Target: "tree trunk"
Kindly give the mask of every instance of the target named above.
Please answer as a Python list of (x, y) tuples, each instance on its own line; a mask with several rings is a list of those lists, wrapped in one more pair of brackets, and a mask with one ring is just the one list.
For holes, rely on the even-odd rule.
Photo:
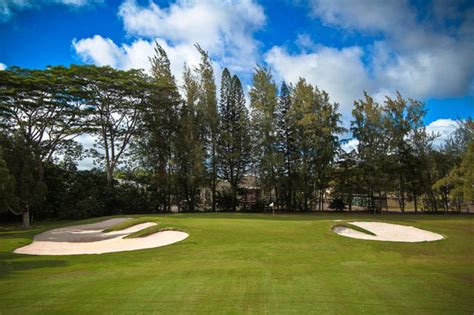
[(233, 187), (233, 212), (236, 212), (237, 210), (237, 187)]
[(375, 215), (376, 213), (376, 209), (375, 205), (374, 192), (375, 191), (371, 190), (370, 195), (370, 201), (372, 210)]
[(349, 210), (351, 213), (352, 209), (352, 207), (353, 197), (351, 193), (349, 196)]
[(211, 186), (212, 194), (212, 211), (215, 212), (217, 211), (216, 204), (216, 179), (217, 175), (216, 158), (216, 150), (214, 142), (212, 145), (212, 151), (211, 156), (212, 160), (211, 164), (212, 164)]
[(42, 160), (40, 159), (38, 162), (38, 178), (41, 182), (44, 178), (44, 165)]
[(444, 189), (443, 196), (443, 201), (445, 214), (449, 213), (448, 212), (448, 192), (447, 194), (446, 189)]
[(405, 201), (404, 192), (402, 189), (400, 192), (399, 204), (401, 212), (405, 212)]
[(113, 183), (113, 170), (112, 166), (108, 166), (110, 167), (106, 167), (107, 183), (109, 187), (111, 187)]
[(413, 194), (414, 205), (414, 209), (416, 213), (418, 211), (417, 206), (417, 195), (415, 194)]
[(167, 203), (168, 211), (171, 212), (172, 212), (172, 189), (171, 184), (172, 172), (170, 163), (168, 161), (167, 174)]
[(28, 210), (22, 213), (22, 225), (24, 229), (29, 229), (30, 227), (30, 219), (29, 210)]

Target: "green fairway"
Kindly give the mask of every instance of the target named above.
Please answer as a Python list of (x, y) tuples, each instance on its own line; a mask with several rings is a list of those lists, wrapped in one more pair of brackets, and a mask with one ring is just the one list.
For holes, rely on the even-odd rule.
[[(393, 215), (330, 214), (300, 215), (224, 214), (177, 214), (156, 216), (160, 223), (186, 231), (191, 235), (182, 242), (159, 248), (110, 254), (70, 256), (32, 256), (13, 254), (14, 249), (30, 242), (35, 234), (56, 227), (104, 220), (105, 218), (82, 221), (53, 221), (36, 223), (29, 232), (12, 227), (0, 227), (0, 314), (61, 313), (182, 313), (188, 312), (207, 313), (371, 313), (458, 313), (472, 314), (474, 310), (474, 221), (472, 216), (450, 215)], [(446, 240), (422, 243), (401, 243), (357, 240), (337, 235), (331, 231), (336, 219), (381, 221), (411, 225), (444, 235)]]

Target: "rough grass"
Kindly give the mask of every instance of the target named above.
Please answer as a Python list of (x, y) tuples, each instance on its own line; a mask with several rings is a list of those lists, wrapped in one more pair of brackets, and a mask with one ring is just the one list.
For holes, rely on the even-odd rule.
[(155, 217), (139, 217), (141, 218), (136, 218), (125, 221), (114, 225), (104, 230), (103, 232), (108, 233), (106, 232), (118, 231), (126, 229), (136, 225), (149, 222), (153, 222), (158, 223), (157, 218)]
[(341, 223), (333, 226), (333, 229), (337, 227), (342, 227), (352, 229), (357, 231), (363, 233), (370, 235), (376, 236), (376, 234), (370, 231), (356, 225), (349, 223)]
[[(230, 313), (279, 314), (283, 313), (390, 314), (410, 313), (423, 314), (471, 314), (474, 310), (474, 216), (450, 215), (342, 214), (294, 215), (218, 214), (184, 214), (153, 216), (147, 215), (145, 221), (151, 219), (183, 229), (191, 235), (181, 242), (160, 248), (96, 255), (60, 256), (33, 256), (13, 254), (14, 249), (30, 242), (36, 233), (67, 225), (97, 222), (111, 217), (82, 221), (55, 221), (35, 222), (32, 230), (26, 231), (19, 226), (0, 230), (0, 313), (5, 314), (162, 313)], [(331, 229), (336, 218), (346, 221), (378, 221), (409, 225), (446, 235), (446, 241), (418, 243), (370, 242), (337, 236)]]

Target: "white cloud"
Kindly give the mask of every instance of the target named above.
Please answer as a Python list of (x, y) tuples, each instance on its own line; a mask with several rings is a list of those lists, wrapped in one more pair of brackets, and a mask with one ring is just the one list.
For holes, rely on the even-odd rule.
[(263, 26), (266, 20), (263, 8), (252, 0), (238, 1), (230, 1), (208, 0), (201, 1), (193, 0), (179, 0), (166, 7), (161, 7), (152, 1), (146, 6), (140, 6), (133, 0), (128, 0), (123, 2), (119, 9), (119, 15), (123, 20), (125, 30), (132, 35), (148, 38), (160, 38), (167, 41), (172, 46), (187, 46), (191, 47), (197, 42), (215, 58), (221, 60), (233, 71), (243, 71), (252, 66), (257, 61), (258, 44), (252, 36), (253, 32)]
[[(332, 99), (341, 103), (344, 119), (347, 123), (353, 101), (360, 98), (364, 90), (372, 94), (377, 101), (382, 102), (385, 94), (391, 96), (398, 90), (405, 96), (423, 99), (429, 97), (459, 97), (474, 92), (474, 32), (467, 30), (474, 25), (474, 18), (468, 14), (474, 12), (474, 8), (462, 10), (462, 1), (450, 5), (445, 1), (434, 1), (430, 12), (422, 12), (427, 18), (419, 18), (416, 11), (407, 1), (395, 0), (382, 1), (366, 0), (355, 1), (347, 0), (313, 0), (310, 4), (313, 16), (329, 27), (342, 28), (347, 34), (375, 35), (376, 40), (367, 45), (335, 48), (312, 44), (311, 38), (306, 35), (299, 35), (295, 42), (301, 51), (297, 53), (289, 53), (283, 46), (274, 46), (265, 54), (265, 59), (282, 79), (293, 82), (301, 76), (329, 92)], [(456, 21), (453, 26), (447, 27), (447, 21)]]
[(5, 64), (1, 63), (0, 64), (0, 71), (3, 70), (5, 70), (7, 67)]
[(209, 53), (213, 63), (216, 79), (219, 84), (221, 71), (224, 66), (247, 79), (258, 59), (258, 48), (259, 44), (253, 37), (253, 33), (264, 25), (266, 18), (262, 7), (251, 0), (239, 1), (219, 1), (215, 0), (197, 1), (178, 0), (167, 7), (160, 7), (151, 0), (147, 6), (141, 6), (132, 0), (127, 0), (122, 3), (119, 9), (119, 15), (123, 21), (126, 32), (131, 36), (135, 37), (131, 43), (115, 43), (110, 39), (98, 35), (88, 38), (73, 40), (73, 47), (82, 61), (99, 65), (108, 65), (121, 69), (138, 68), (149, 69), (149, 59), (153, 54), (153, 47), (155, 39), (166, 51), (171, 63), (172, 72), (180, 84), (184, 63), (191, 67), (198, 65), (200, 57), (193, 44), (198, 43)]
[(123, 56), (123, 50), (116, 46), (114, 42), (111, 39), (105, 38), (99, 35), (96, 35), (91, 38), (82, 39), (78, 41), (75, 38), (73, 41), (73, 46), (76, 52), (81, 58), (84, 62), (91, 62), (97, 65), (101, 66), (108, 65), (114, 67), (121, 63), (121, 60)]
[[(154, 52), (154, 40), (137, 39), (130, 44), (123, 44), (119, 47), (111, 39), (103, 37), (99, 35), (92, 36), (94, 37), (78, 40), (73, 40), (73, 47), (78, 55), (84, 62), (91, 63), (100, 66), (108, 65), (115, 68), (122, 69), (139, 69), (150, 70), (150, 65), (149, 58), (153, 56)], [(198, 65), (200, 57), (194, 46), (184, 45), (180, 45), (170, 46), (166, 41), (156, 38), (157, 42), (164, 48), (167, 53), (171, 63), (171, 68), (177, 79), (180, 81), (184, 63), (191, 65)]]
[[(463, 30), (468, 26), (473, 24), (473, 18), (468, 14), (467, 1), (435, 1), (432, 5), (428, 5), (427, 12), (420, 12), (429, 16), (424, 19), (419, 17), (415, 8), (410, 6), (409, 1), (393, 0), (383, 1), (363, 0), (357, 1), (341, 0), (337, 1), (319, 0), (312, 0), (313, 13), (325, 23), (335, 26), (357, 31), (381, 32), (383, 39), (375, 42), (368, 49), (371, 54), (371, 58), (367, 67), (380, 86), (393, 90), (398, 90), (413, 97), (450, 97), (461, 96), (468, 92), (474, 80), (474, 37)], [(454, 19), (459, 23), (458, 27), (448, 26), (446, 21)], [(474, 8), (469, 9), (472, 13)]]
[[(83, 134), (74, 139), (78, 142), (82, 144), (84, 150), (88, 150), (93, 148), (94, 147), (94, 143), (97, 141), (97, 137), (93, 135), (87, 134)], [(78, 162), (78, 169), (83, 170), (91, 169), (97, 166), (96, 165), (96, 164), (93, 157), (87, 157), (80, 160)]]
[(291, 54), (281, 47), (274, 47), (265, 54), (265, 60), (279, 76), (288, 82), (295, 82), (301, 77), (305, 78), (308, 82), (315, 85), (329, 93), (331, 100), (340, 103), (342, 113), (346, 119), (350, 117), (352, 107), (354, 100), (361, 97), (364, 89), (370, 89), (372, 83), (364, 66), (361, 60), (363, 52), (359, 47), (349, 47), (341, 49), (330, 48), (324, 46), (320, 46), (311, 53)]
[(413, 20), (414, 16), (406, 1), (400, 0), (387, 0), (383, 1), (365, 0), (351, 1), (353, 0), (313, 0), (311, 3), (312, 12), (315, 16), (320, 18), (325, 24), (338, 26), (351, 29), (353, 28), (361, 30), (377, 32), (378, 31), (388, 31), (399, 26), (399, 25)]
[(452, 134), (458, 127), (458, 123), (454, 120), (450, 119), (439, 119), (432, 122), (426, 126), (426, 130), (429, 134), (438, 135), (434, 142), (436, 146), (442, 145)]
[(0, 22), (4, 22), (10, 20), (17, 12), (29, 9), (36, 9), (42, 6), (48, 5), (59, 4), (74, 7), (80, 7), (93, 4), (102, 3), (104, 0), (0, 0)]
[(343, 150), (348, 153), (354, 150), (358, 151), (357, 150), (359, 142), (357, 139), (351, 139), (345, 143), (344, 142), (341, 146), (342, 150)]
[[(438, 137), (434, 141), (434, 146), (439, 147), (444, 144), (458, 127), (458, 123), (454, 120), (450, 119), (439, 119), (432, 122), (425, 127), (428, 134)], [(346, 152), (351, 152), (352, 150), (356, 150), (359, 143), (357, 139), (354, 138), (341, 145), (341, 148)]]

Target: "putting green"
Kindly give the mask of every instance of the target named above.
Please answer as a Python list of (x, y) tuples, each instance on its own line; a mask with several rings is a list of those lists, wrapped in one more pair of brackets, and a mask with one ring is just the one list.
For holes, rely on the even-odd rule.
[[(472, 216), (452, 215), (358, 215), (342, 214), (297, 215), (223, 214), (178, 214), (158, 216), (160, 222), (187, 232), (191, 236), (180, 242), (165, 247), (99, 255), (55, 256), (34, 256), (14, 254), (13, 250), (31, 242), (34, 235), (54, 228), (102, 221), (107, 218), (76, 222), (38, 222), (30, 232), (12, 226), (2, 227), (0, 233), (0, 314), (57, 313), (268, 313), (415, 313), (419, 314), (448, 313), (472, 314), (474, 310), (474, 222)], [(412, 226), (444, 235), (446, 240), (422, 243), (372, 242), (342, 237), (331, 231), (337, 219), (348, 221), (379, 221)]]

